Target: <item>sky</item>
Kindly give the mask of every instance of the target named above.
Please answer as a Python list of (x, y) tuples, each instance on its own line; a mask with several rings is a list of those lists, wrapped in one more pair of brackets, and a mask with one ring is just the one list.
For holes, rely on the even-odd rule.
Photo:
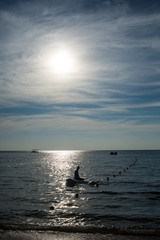
[(0, 113), (0, 150), (30, 150), (34, 148), (42, 150), (115, 150), (160, 149), (160, 34), (160, 0), (154, 0), (44, 0), (13, 0), (0, 0)]

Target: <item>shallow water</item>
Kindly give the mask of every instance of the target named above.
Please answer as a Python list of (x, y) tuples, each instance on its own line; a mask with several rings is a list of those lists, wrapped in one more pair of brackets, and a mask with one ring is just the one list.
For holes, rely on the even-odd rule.
[[(127, 228), (129, 227), (152, 228), (159, 228), (160, 220), (160, 174), (160, 151), (118, 151), (118, 155), (110, 155), (110, 151), (44, 151), (39, 153), (21, 152), (0, 152), (0, 189), (1, 193), (0, 200), (1, 204), (0, 213), (0, 224), (31, 224), (34, 226), (98, 226)], [(66, 187), (66, 178), (72, 178), (78, 164), (80, 167), (80, 175), (87, 180), (99, 181), (99, 187), (84, 184), (80, 184), (74, 187)], [(53, 205), (53, 209), (49, 208)]]
[[(59, 232), (45, 231), (30, 231), (26, 230), (28, 231), (6, 231), (1, 234), (1, 232), (0, 231), (0, 236), (1, 240), (26, 240), (54, 240), (63, 240), (61, 239), (70, 240), (78, 240), (76, 239), (83, 240), (91, 240), (89, 239), (96, 240), (141, 240), (142, 238), (142, 236), (124, 235), (107, 234), (102, 234), (92, 233), (94, 234), (87, 233), (89, 234), (81, 233), (65, 233)], [(159, 236), (143, 236), (143, 240), (158, 240), (159, 238)]]

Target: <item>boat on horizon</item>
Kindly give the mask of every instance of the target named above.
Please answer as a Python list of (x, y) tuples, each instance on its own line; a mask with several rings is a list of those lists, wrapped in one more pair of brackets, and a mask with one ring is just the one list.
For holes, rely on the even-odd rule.
[(110, 155), (117, 155), (117, 152), (112, 152), (114, 151), (110, 152)]
[(39, 152), (38, 149), (32, 149), (31, 153), (38, 153)]

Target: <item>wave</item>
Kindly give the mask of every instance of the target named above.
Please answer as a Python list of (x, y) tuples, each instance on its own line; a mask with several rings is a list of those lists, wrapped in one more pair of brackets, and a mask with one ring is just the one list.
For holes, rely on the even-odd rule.
[(89, 191), (82, 194), (97, 194), (95, 195), (101, 194), (116, 195), (128, 195), (126, 194), (135, 195), (146, 195), (150, 194), (153, 195), (160, 196), (160, 192), (158, 191), (124, 191), (120, 192), (112, 191), (95, 191), (89, 192)]
[(15, 225), (17, 224), (8, 225), (0, 224), (0, 228), (1, 230), (24, 231), (28, 230), (33, 231), (52, 231), (57, 232), (76, 233), (96, 233), (105, 234), (124, 235), (129, 235), (148, 236), (160, 236), (160, 229), (150, 228), (130, 227), (126, 228), (114, 227), (107, 227), (101, 226), (103, 227), (93, 226), (47, 226), (38, 225), (20, 224)]

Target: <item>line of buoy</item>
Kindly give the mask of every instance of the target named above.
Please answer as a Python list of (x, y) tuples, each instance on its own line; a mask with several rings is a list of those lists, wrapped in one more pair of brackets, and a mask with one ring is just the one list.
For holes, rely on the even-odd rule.
[[(125, 172), (129, 170), (129, 168), (130, 168), (135, 165), (138, 160), (137, 157), (136, 159), (133, 163), (129, 165), (130, 166), (125, 169), (123, 169), (123, 172)], [(115, 175), (117, 174), (113, 174), (113, 178), (115, 178), (117, 176), (122, 174), (122, 171), (119, 171), (119, 174)], [(108, 176), (107, 179), (108, 183), (110, 180), (110, 178)]]

